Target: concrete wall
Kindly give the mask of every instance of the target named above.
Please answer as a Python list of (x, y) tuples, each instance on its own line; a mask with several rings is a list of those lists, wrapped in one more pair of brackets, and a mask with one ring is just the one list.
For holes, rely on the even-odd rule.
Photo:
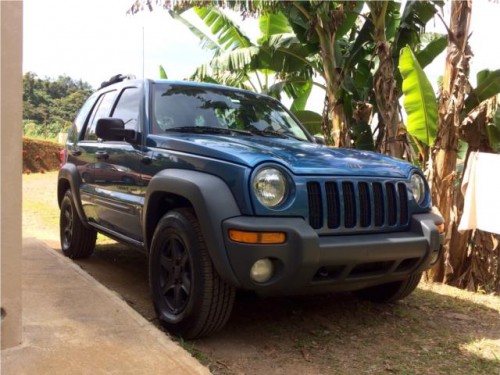
[(0, 234), (1, 268), (1, 306), (5, 315), (1, 322), (1, 349), (19, 345), (22, 339), (22, 308), (21, 283), (22, 265), (21, 261), (22, 241), (22, 221), (21, 217), (22, 207), (22, 114), (22, 25), (23, 5), (22, 1), (1, 1), (0, 2), (0, 37), (1, 41), (0, 86), (1, 115), (0, 130)]

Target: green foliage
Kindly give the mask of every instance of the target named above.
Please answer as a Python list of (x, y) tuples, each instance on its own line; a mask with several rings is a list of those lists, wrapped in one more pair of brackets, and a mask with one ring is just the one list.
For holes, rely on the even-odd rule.
[(262, 36), (258, 41), (259, 45), (265, 43), (272, 35), (283, 34), (289, 34), (294, 33), (286, 17), (280, 12), (275, 13), (271, 13), (263, 14), (259, 19), (259, 26)]
[[(402, 14), (398, 30), (394, 42), (393, 56), (396, 61), (400, 50), (406, 46), (415, 46), (421, 43), (420, 38), (424, 31), (426, 25), (434, 16), (437, 11), (436, 7), (442, 7), (444, 1), (417, 1), (413, 0), (407, 2)], [(421, 63), (422, 68), (426, 66)]]
[(448, 37), (445, 35), (436, 35), (422, 50), (417, 52), (416, 55), (418, 61), (421, 67), (424, 68), (432, 62), (439, 55), (444, 51), (447, 46), (448, 42)]
[[(206, 2), (186, 1), (172, 5), (170, 11), (173, 17), (186, 25), (200, 40), (203, 47), (214, 51), (214, 57), (210, 63), (198, 68), (192, 79), (208, 82), (215, 82), (248, 88), (280, 98), (283, 92), (294, 99), (292, 110), (296, 112), (303, 110), (313, 83), (327, 90), (329, 99), (342, 100), (347, 130), (351, 134), (355, 147), (372, 148), (373, 136), (365, 119), (363, 124), (353, 118), (352, 103), (369, 103), (373, 109), (372, 116), (378, 112), (373, 86), (374, 74), (378, 66), (376, 42), (385, 41), (390, 45), (394, 62), (394, 73), (399, 91), (402, 80), (397, 69), (400, 51), (408, 43), (424, 67), (446, 48), (447, 36), (436, 36), (428, 43), (422, 41), (425, 25), (434, 16), (442, 2), (436, 1), (407, 1), (403, 9), (400, 2), (392, 1), (375, 2), (355, 1), (289, 1), (285, 2), (267, 1), (236, 1), (229, 2)], [(229, 8), (243, 14), (259, 16), (260, 37), (255, 44), (223, 13), (223, 8)], [(206, 35), (179, 14), (189, 8), (193, 9), (210, 29), (210, 35)], [(324, 85), (317, 84), (318, 78), (325, 81)], [(371, 13), (363, 12), (366, 4)]]
[(348, 9), (347, 7), (345, 17), (344, 19), (337, 29), (336, 34), (336, 39), (340, 39), (344, 37), (348, 32), (352, 31), (358, 18), (362, 11), (365, 1), (353, 1), (348, 4)]
[(161, 79), (168, 79), (167, 73), (166, 72), (162, 65), (160, 65), (159, 68), (159, 75)]
[(500, 70), (491, 71), (486, 69), (478, 72), (477, 77), (477, 86), (471, 93), (467, 98), (465, 102), (465, 112), (467, 113), (482, 102), (500, 93)]
[(353, 123), (351, 126), (352, 133), (352, 137), (357, 149), (372, 151), (376, 151), (375, 150), (372, 131), (370, 125), (366, 122), (362, 121), (358, 123)]
[(33, 137), (39, 137), (54, 138), (58, 132), (67, 128), (75, 116), (80, 107), (93, 90), (88, 83), (65, 76), (60, 76), (54, 80), (46, 78), (41, 80), (35, 73), (29, 72), (23, 76), (23, 128), (25, 135)]
[(406, 47), (402, 49), (399, 61), (399, 68), (403, 78), (404, 107), (408, 115), (407, 128), (409, 133), (427, 146), (431, 146), (434, 142), (437, 130), (438, 111), (436, 98), (434, 94), (433, 89), (417, 59), (409, 47)]
[(196, 36), (197, 36), (200, 41), (202, 48), (215, 51), (218, 51), (221, 47), (206, 34), (184, 18), (179, 14), (169, 9), (169, 13), (172, 18), (180, 22), (185, 26)]
[(222, 12), (216, 8), (212, 7), (202, 7), (204, 8), (195, 7), (194, 10), (196, 13), (205, 23), (211, 29), (211, 33), (216, 37), (218, 45), (222, 47), (223, 51), (232, 50), (239, 48), (250, 47), (252, 44), (247, 36), (243, 33), (241, 31), (237, 25)]
[(59, 123), (59, 122), (48, 124), (38, 124), (34, 122), (28, 121), (23, 121), (23, 135), (30, 138), (41, 139), (56, 140), (59, 133), (67, 130), (69, 124)]
[(487, 132), (489, 143), (492, 149), (496, 151), (496, 152), (500, 152), (500, 106), (497, 106), (497, 108), (495, 114), (493, 118), (493, 122), (487, 125)]
[(322, 116), (312, 111), (304, 110), (294, 112), (294, 114), (310, 133), (314, 135), (321, 135), (322, 131), (321, 127), (322, 121)]

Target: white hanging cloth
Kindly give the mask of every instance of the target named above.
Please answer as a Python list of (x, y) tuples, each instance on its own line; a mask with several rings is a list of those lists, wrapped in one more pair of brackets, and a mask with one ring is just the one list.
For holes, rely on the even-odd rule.
[(472, 152), (470, 156), (461, 187), (462, 194), (464, 194), (464, 207), (462, 217), (458, 228), (459, 232), (472, 229), (478, 229), (493, 233), (500, 234), (500, 154)]

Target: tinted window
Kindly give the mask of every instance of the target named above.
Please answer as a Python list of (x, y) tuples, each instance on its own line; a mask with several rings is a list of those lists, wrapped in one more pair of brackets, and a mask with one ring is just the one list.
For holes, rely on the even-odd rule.
[(111, 91), (101, 95), (91, 114), (89, 123), (88, 123), (86, 132), (85, 136), (85, 140), (97, 140), (97, 137), (95, 133), (95, 127), (98, 119), (110, 116), (111, 109), (116, 95), (116, 91)]
[(127, 88), (123, 91), (113, 112), (112, 117), (121, 119), (124, 121), (126, 129), (139, 130), (137, 126), (138, 124), (141, 93), (140, 89), (135, 87), (130, 87), (132, 88)]
[(279, 102), (264, 96), (245, 92), (212, 87), (162, 84), (157, 84), (154, 91), (153, 126), (152, 133), (160, 133), (186, 127), (208, 127), (241, 130), (257, 134), (262, 134), (268, 136), (283, 136), (287, 135), (300, 140), (308, 140), (307, 135), (301, 127), (290, 115)]
[(90, 96), (84, 104), (78, 113), (73, 123), (77, 126), (76, 127), (79, 134), (83, 128), (84, 125), (95, 102), (96, 102), (97, 96), (95, 93), (94, 95)]

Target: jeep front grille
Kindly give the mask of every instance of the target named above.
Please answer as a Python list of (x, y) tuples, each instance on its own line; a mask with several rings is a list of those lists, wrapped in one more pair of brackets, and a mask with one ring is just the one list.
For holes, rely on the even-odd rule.
[(323, 183), (317, 182), (307, 182), (309, 210), (309, 224), (316, 230), (322, 229), (327, 231), (336, 230), (343, 233), (351, 231), (375, 231), (407, 226), (409, 218), (408, 205), (408, 196), (406, 184), (401, 182), (341, 181), (328, 181)]

